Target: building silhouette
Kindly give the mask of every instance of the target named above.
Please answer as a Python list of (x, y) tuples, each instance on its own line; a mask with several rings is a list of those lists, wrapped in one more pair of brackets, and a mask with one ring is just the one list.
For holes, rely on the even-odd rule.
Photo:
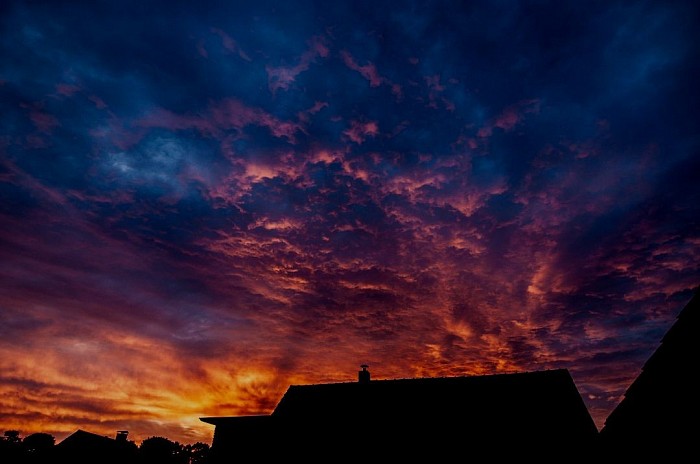
[(697, 355), (700, 351), (700, 292), (696, 291), (694, 296), (679, 314), (676, 321), (663, 338), (661, 344), (644, 365), (640, 374), (625, 393), (624, 398), (608, 417), (600, 434), (603, 452), (612, 458), (664, 457), (666, 462), (692, 462), (700, 457), (700, 448), (697, 443), (700, 430), (698, 423), (700, 410), (697, 377)]
[(495, 459), (513, 456), (553, 460), (561, 457), (561, 449), (575, 454), (574, 462), (591, 454), (596, 444), (598, 432), (568, 371), (564, 369), (499, 375), (385, 380), (371, 380), (367, 366), (363, 365), (356, 382), (290, 386), (271, 415), (228, 417), (204, 417), (202, 421), (215, 425), (211, 456), (214, 463), (253, 460), (264, 462), (275, 459), (301, 459), (307, 462), (361, 460), (404, 460), (453, 461), (457, 456), (461, 462), (474, 454), (477, 447), (481, 456), (485, 451)]
[(118, 431), (115, 439), (78, 429), (55, 446), (57, 462), (65, 462), (73, 464), (94, 463), (113, 464), (134, 463), (136, 458), (137, 448), (133, 442), (127, 441), (128, 431)]

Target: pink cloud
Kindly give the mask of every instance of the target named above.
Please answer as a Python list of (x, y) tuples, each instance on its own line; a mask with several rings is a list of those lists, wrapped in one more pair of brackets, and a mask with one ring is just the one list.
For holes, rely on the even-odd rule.
[(504, 109), (500, 114), (488, 122), (477, 132), (477, 136), (483, 138), (491, 136), (494, 128), (498, 127), (506, 132), (512, 131), (523, 119), (525, 114), (532, 113), (538, 113), (540, 103), (538, 99), (531, 99), (521, 101)]
[(25, 138), (25, 143), (27, 148), (35, 148), (33, 149), (45, 148), (49, 146), (48, 142), (41, 136), (32, 134), (28, 134)]
[[(439, 107), (438, 103), (442, 103), (445, 109), (449, 111), (453, 111), (457, 108), (454, 103), (441, 94), (447, 89), (441, 82), (441, 76), (437, 74), (435, 75), (425, 76), (424, 79), (429, 90), (428, 96), (429, 100), (428, 107), (435, 109)], [(449, 80), (452, 84), (452, 79)]]
[(474, 137), (470, 137), (465, 134), (460, 134), (452, 145), (453, 149), (460, 150), (464, 148), (461, 148), (465, 146), (472, 150), (478, 149), (479, 143)]
[(240, 129), (249, 125), (256, 125), (268, 128), (273, 135), (279, 138), (286, 138), (288, 141), (293, 142), (295, 133), (301, 128), (298, 124), (290, 122), (282, 121), (261, 109), (248, 107), (241, 102), (235, 99), (227, 99), (223, 101), (213, 105), (209, 108), (211, 120), (218, 126), (225, 128), (236, 128)]
[(365, 141), (367, 137), (373, 137), (377, 136), (379, 132), (377, 123), (374, 121), (365, 122), (359, 121), (351, 121), (351, 127), (342, 132), (354, 143), (361, 144)]
[(297, 75), (309, 67), (300, 64), (291, 68), (266, 66), (266, 71), (268, 75), (268, 86), (271, 92), (274, 93), (279, 89), (287, 90), (294, 81)]
[(371, 87), (377, 87), (386, 82), (387, 82), (387, 79), (379, 75), (375, 65), (370, 62), (365, 65), (359, 65), (351, 55), (346, 51), (342, 51), (341, 56), (344, 62), (347, 67), (360, 73), (363, 77), (369, 81)]
[(60, 95), (67, 97), (69, 97), (73, 95), (80, 90), (80, 87), (74, 85), (62, 83), (56, 85), (56, 92)]
[(323, 109), (329, 106), (327, 102), (315, 101), (314, 105), (310, 108), (306, 110), (300, 111), (297, 115), (298, 119), (304, 122), (308, 122), (310, 116), (317, 113)]
[(327, 102), (316, 101), (313, 106), (313, 107), (306, 111), (309, 112), (307, 113), (314, 114), (320, 111), (320, 110), (329, 106)]
[(444, 86), (440, 84), (440, 75), (433, 75), (431, 76), (427, 76), (424, 78), (429, 89), (434, 91), (437, 92), (441, 92), (445, 90)]
[(238, 49), (235, 41), (225, 32), (220, 29), (216, 28), (211, 28), (211, 32), (219, 36), (222, 42), (222, 46), (229, 51), (234, 52)]
[(93, 102), (96, 108), (101, 109), (105, 109), (107, 106), (105, 102), (99, 97), (95, 95), (89, 95), (88, 99)]
[(37, 109), (31, 110), (29, 115), (30, 119), (35, 126), (38, 131), (46, 134), (50, 134), (56, 126), (60, 126), (59, 122), (54, 116)]
[(311, 38), (310, 44), (312, 53), (323, 58), (327, 58), (329, 54), (329, 49), (327, 46), (324, 38), (320, 36), (316, 36)]
[(266, 66), (266, 71), (268, 75), (268, 87), (273, 94), (279, 89), (287, 90), (295, 80), (298, 75), (308, 69), (310, 65), (319, 57), (324, 58), (328, 57), (329, 51), (322, 36), (315, 36), (310, 39), (309, 43), (309, 47), (301, 56), (297, 65), (290, 67), (279, 66), (281, 67)]
[(502, 128), (506, 131), (510, 131), (519, 123), (522, 116), (516, 109), (511, 107), (506, 109), (505, 111), (494, 120), (493, 125), (496, 127)]
[(489, 125), (483, 126), (485, 127), (480, 128), (478, 132), (477, 131), (477, 136), (481, 138), (485, 138), (491, 136), (491, 135), (493, 131), (493, 126)]
[(582, 159), (587, 158), (591, 156), (595, 156), (599, 154), (600, 148), (590, 143), (571, 143), (568, 147), (571, 153), (574, 153), (576, 159)]
[(156, 108), (146, 116), (136, 121), (133, 125), (139, 128), (165, 128), (176, 131), (195, 129), (206, 137), (223, 138), (223, 131), (233, 129), (241, 131), (248, 126), (253, 125), (267, 128), (275, 137), (287, 139), (291, 143), (295, 143), (295, 134), (302, 129), (298, 123), (281, 120), (259, 108), (250, 107), (235, 99), (230, 98), (210, 104), (206, 111), (201, 114), (178, 114), (162, 108)]
[(0, 159), (0, 164), (7, 172), (5, 179), (16, 185), (21, 185), (32, 191), (36, 197), (53, 205), (67, 206), (67, 202), (64, 195), (60, 189), (55, 188), (44, 185), (41, 181), (26, 173), (8, 158), (4, 160)]
[[(251, 61), (251, 59), (240, 47), (234, 39), (229, 36), (226, 32), (218, 28), (211, 28), (210, 31), (220, 37), (223, 46), (227, 51), (233, 53), (237, 53), (243, 59), (247, 61)], [(206, 50), (203, 51), (206, 53)]]

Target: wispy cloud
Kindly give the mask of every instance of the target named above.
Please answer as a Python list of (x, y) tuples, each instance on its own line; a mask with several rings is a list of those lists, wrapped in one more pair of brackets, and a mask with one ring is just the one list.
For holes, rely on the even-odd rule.
[(270, 91), (274, 94), (278, 89), (288, 90), (299, 74), (309, 69), (310, 64), (314, 62), (317, 58), (326, 58), (329, 54), (329, 49), (326, 44), (326, 40), (320, 35), (309, 40), (309, 48), (300, 57), (297, 64), (293, 66), (266, 66), (266, 71), (268, 75), (268, 84)]

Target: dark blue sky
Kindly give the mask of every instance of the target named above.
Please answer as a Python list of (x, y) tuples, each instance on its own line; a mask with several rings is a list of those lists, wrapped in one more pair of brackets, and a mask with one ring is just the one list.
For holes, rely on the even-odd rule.
[(105, 434), (127, 428), (137, 440), (156, 434), (187, 442), (210, 438), (211, 430), (198, 416), (269, 412), (289, 384), (353, 379), (358, 365), (367, 362), (377, 378), (473, 374), (568, 367), (599, 427), (700, 282), (699, 39), (700, 8), (693, 2), (356, 2), (9, 2), (0, 10), (0, 426), (53, 433), (60, 438), (80, 427)]

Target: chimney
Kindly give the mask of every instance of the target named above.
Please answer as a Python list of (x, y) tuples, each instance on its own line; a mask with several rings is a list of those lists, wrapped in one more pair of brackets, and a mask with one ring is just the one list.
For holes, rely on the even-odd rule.
[(125, 442), (127, 441), (128, 431), (124, 430), (121, 430), (117, 431), (115, 439), (118, 442)]
[(358, 372), (358, 382), (361, 383), (369, 383), (370, 381), (370, 372), (367, 370), (369, 366), (365, 364), (361, 365), (362, 370)]

